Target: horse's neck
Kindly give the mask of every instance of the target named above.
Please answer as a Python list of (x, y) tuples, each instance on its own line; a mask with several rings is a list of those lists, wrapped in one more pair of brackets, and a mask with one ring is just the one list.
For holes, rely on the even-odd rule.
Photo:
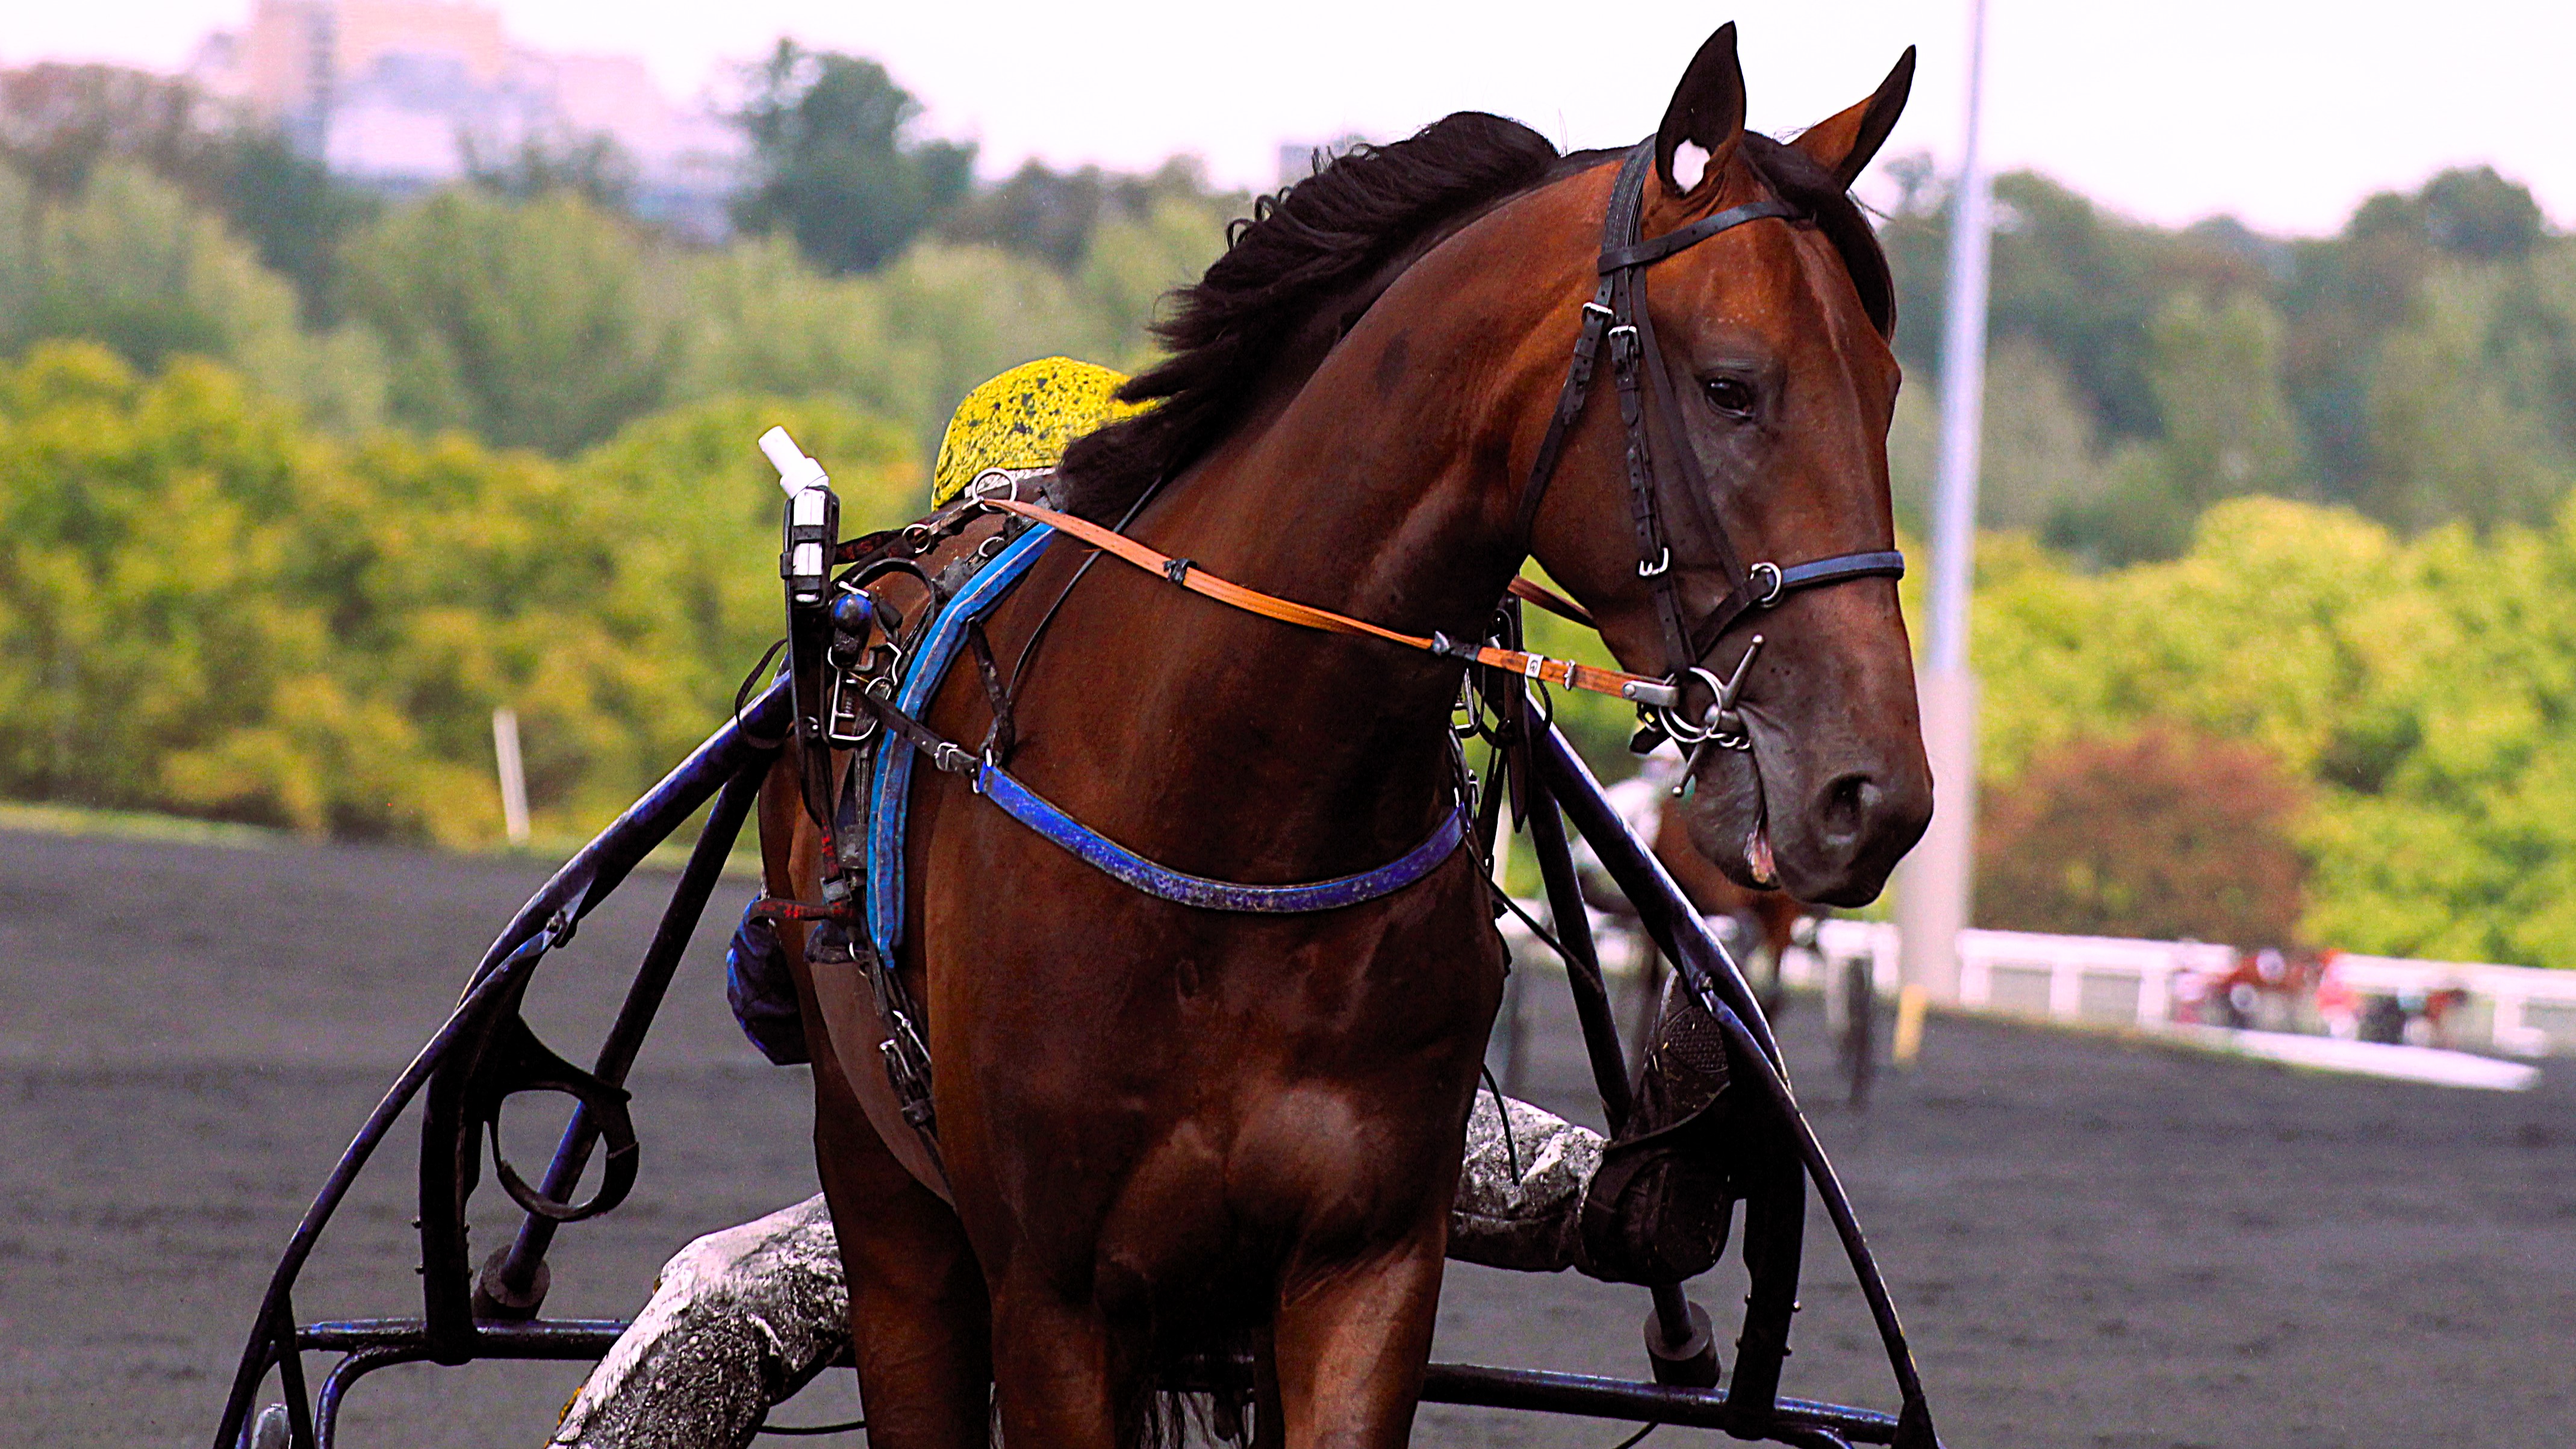
[[(1421, 357), (1428, 329), (1362, 328), (1258, 434), (1218, 448), (1137, 530), (1157, 547), (1252, 588), (1413, 633), (1478, 637), (1519, 555), (1505, 539), (1475, 428), (1480, 409), (1458, 394), (1460, 374)], [(1382, 643), (1327, 636), (1194, 601), (1179, 607), (1187, 622), (1152, 644), (1162, 657), (1144, 668), (1140, 720), (1219, 750), (1251, 737), (1293, 743), (1257, 758), (1248, 750), (1235, 771), (1277, 830), (1361, 831), (1385, 847), (1418, 831), (1448, 787), (1446, 726), (1458, 672), (1454, 663)]]

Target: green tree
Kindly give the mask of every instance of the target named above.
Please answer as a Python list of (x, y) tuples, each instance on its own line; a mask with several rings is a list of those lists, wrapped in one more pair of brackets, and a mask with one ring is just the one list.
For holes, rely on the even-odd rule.
[(2565, 511), (2547, 529), (2444, 527), (2408, 541), (2352, 513), (2271, 499), (2222, 501), (2202, 516), (2191, 549), (2176, 560), (2086, 576), (2009, 534), (1988, 538), (1981, 553), (1975, 649), (1983, 677), (1982, 774), (2009, 794), (2040, 761), (2072, 740), (2127, 737), (2159, 723), (2259, 749), (2306, 785), (2294, 836), (2310, 869), (2301, 935), (2317, 945), (2399, 954), (2576, 966), (2576, 734), (2576, 525)]
[[(2217, 234), (2170, 233), (2107, 215), (2093, 203), (2039, 174), (2015, 171), (1995, 178), (1996, 228), (1991, 273), (1990, 325), (1997, 340), (2025, 336), (2048, 350), (2068, 372), (2092, 413), (2104, 442), (2159, 433), (2148, 325), (2169, 294), (2186, 287), (2217, 291), (2265, 285), (2261, 260)], [(1898, 354), (1909, 370), (1928, 383), (1938, 375), (1949, 226), (1948, 198), (1918, 184), (1908, 208), (1880, 228), (1899, 287)]]
[(917, 139), (911, 134), (922, 108), (877, 62), (829, 52), (811, 52), (783, 39), (767, 61), (749, 71), (753, 97), (735, 119), (752, 143), (755, 179), (734, 204), (734, 220), (748, 232), (785, 229), (818, 265), (835, 272), (874, 270), (896, 256), (943, 211), (965, 196), (972, 182), (973, 144)]
[(1149, 332), (1162, 296), (1197, 279), (1224, 249), (1227, 212), (1222, 206), (1197, 197), (1171, 196), (1157, 201), (1142, 216), (1109, 218), (1096, 227), (1076, 278), (1081, 291), (1105, 323), (1103, 361), (1133, 372), (1149, 365), (1159, 348)]
[(104, 65), (49, 63), (0, 72), (0, 156), (43, 193), (59, 201), (80, 195), (99, 165), (114, 160), (133, 162), (176, 182), (188, 177), (211, 182), (213, 141), (202, 126), (202, 103), (185, 84), (141, 71)]
[(686, 259), (685, 288), (690, 304), (677, 394), (692, 399), (738, 394), (841, 397), (872, 413), (920, 422), (932, 413), (937, 340), (894, 319), (888, 289), (879, 278), (826, 276), (810, 265), (787, 237), (740, 238), (732, 246)]
[(2400, 527), (2418, 530), (2457, 518), (2483, 529), (2507, 522), (2540, 523), (2550, 518), (2576, 478), (2576, 464), (2547, 411), (2560, 360), (2540, 351), (2516, 349), (2501, 314), (2517, 278), (2491, 270), (2444, 266), (2427, 279), (2421, 294), (2417, 320), (2385, 340), (2369, 392), (2373, 472), (2361, 500), (2371, 513)]
[(2540, 213), (2526, 190), (2486, 168), (2442, 172), (2413, 194), (2379, 193), (2359, 205), (2338, 237), (2294, 244), (2290, 269), (2274, 295), (2289, 324), (2283, 357), (2283, 386), (2300, 421), (2324, 497), (2361, 504), (2374, 492), (2380, 471), (2374, 437), (2373, 376), (2383, 340), (2417, 320), (2424, 279), (2448, 260), (2473, 266), (2512, 265), (2566, 245), (2549, 243)]
[(2168, 299), (2149, 328), (2153, 351), (2149, 369), (2161, 421), (2163, 463), (2177, 490), (2197, 509), (2221, 498), (2253, 493), (2293, 496), (2304, 484), (2299, 437), (2279, 384), (2278, 363), (2283, 326), (2277, 313), (2257, 295), (2240, 291), (2215, 304), (2186, 291)]
[(634, 713), (610, 769), (588, 761), (576, 773), (597, 778), (584, 797), (593, 815), (622, 806), (616, 792), (639, 787), (698, 742), (731, 705), (737, 686), (782, 628), (777, 561), (782, 494), (755, 441), (769, 426), (780, 425), (826, 467), (842, 500), (845, 535), (898, 526), (927, 511), (927, 471), (905, 427), (830, 398), (787, 399), (737, 395), (688, 404), (633, 424), (570, 465), (568, 478), (583, 500), (583, 528), (612, 546), (605, 574), (583, 607), (652, 667), (655, 701)]
[(391, 405), (396, 418), (420, 428), (465, 427), (491, 443), (565, 454), (600, 440), (665, 402), (682, 359), (682, 298), (674, 295), (674, 269), (629, 222), (562, 191), (517, 205), (465, 191), (445, 191), (386, 217), (351, 242), (345, 257), (350, 311), (385, 339), (393, 367)]
[(995, 248), (924, 243), (869, 280), (879, 290), (892, 331), (923, 344), (928, 410), (917, 420), (925, 453), (933, 454), (949, 413), (969, 389), (1010, 366), (1056, 353), (1087, 359), (1113, 356), (1120, 335), (1119, 320), (1106, 315), (1075, 285), (1045, 265)]
[(329, 321), (331, 263), (339, 239), (376, 209), (373, 196), (333, 178), (323, 162), (298, 152), (278, 129), (212, 101), (183, 81), (120, 67), (47, 63), (0, 74), (0, 156), (56, 203), (82, 195), (99, 166), (116, 161), (150, 171), (254, 245), (263, 263), (294, 281), (311, 319)]
[(638, 172), (633, 158), (611, 137), (603, 134), (576, 139), (530, 135), (513, 148), (494, 148), (477, 143), (470, 134), (460, 139), (469, 184), (508, 201), (527, 201), (560, 192), (570, 193), (605, 211), (623, 211), (633, 202)]
[(2187, 290), (2169, 297), (2150, 326), (2149, 378), (2158, 407), (2161, 438), (2124, 442), (2096, 472), (2096, 487), (2068, 498), (2049, 518), (2043, 534), (2050, 543), (2102, 565), (2171, 558), (2189, 545), (2193, 520), (2216, 500), (2253, 492), (2285, 497), (2307, 491), (2301, 441), (2279, 381), (2280, 318), (2259, 296), (2239, 291), (2215, 305)]
[(915, 516), (924, 480), (904, 427), (827, 400), (723, 399), (641, 422), (571, 464), (486, 448), (462, 434), (325, 436), (228, 369), (187, 357), (148, 377), (97, 344), (44, 343), (0, 372), (0, 794), (160, 809), (343, 835), (486, 841), (498, 831), (488, 729), (495, 705), (520, 711), (539, 826), (568, 834), (602, 824), (711, 728), (777, 626), (777, 491), (753, 439), (780, 422), (831, 464), (855, 530)]
[(439, 793), (402, 768), (409, 721), (342, 688), (328, 613), (280, 582), (298, 559), (310, 445), (290, 406), (260, 399), (236, 374), (187, 358), (150, 380), (96, 344), (44, 343), (0, 379), (0, 723), (0, 777), (9, 795), (128, 807), (169, 807), (319, 830), (405, 814)]
[(1094, 166), (1059, 173), (1032, 159), (1011, 177), (960, 202), (938, 225), (940, 237), (951, 242), (997, 246), (1042, 260), (1068, 275), (1082, 268), (1096, 250), (1098, 234), (1113, 224), (1147, 222), (1172, 202), (1215, 213), (1216, 225), (1248, 208), (1249, 197), (1212, 191), (1197, 160), (1184, 157), (1170, 160), (1152, 174), (1116, 173)]
[(302, 405), (315, 420), (339, 427), (365, 426), (382, 412), (384, 367), (371, 338), (348, 329), (317, 333), (303, 329), (294, 292), (213, 216), (193, 208), (178, 189), (128, 161), (110, 160), (91, 168), (81, 188), (68, 199), (50, 200), (0, 167), (0, 354), (44, 338), (87, 338), (104, 343), (146, 368), (190, 352), (233, 362), (273, 393)]

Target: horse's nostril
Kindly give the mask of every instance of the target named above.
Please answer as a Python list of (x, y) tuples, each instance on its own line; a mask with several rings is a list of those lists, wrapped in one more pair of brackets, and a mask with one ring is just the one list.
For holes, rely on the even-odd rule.
[(1880, 786), (1867, 774), (1845, 774), (1829, 783), (1821, 797), (1819, 813), (1827, 835), (1837, 840), (1847, 840), (1861, 831), (1869, 819), (1882, 793)]

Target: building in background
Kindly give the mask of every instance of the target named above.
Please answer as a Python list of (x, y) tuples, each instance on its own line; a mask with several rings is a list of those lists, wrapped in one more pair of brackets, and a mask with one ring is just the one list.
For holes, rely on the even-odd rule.
[(232, 100), (287, 130), (303, 148), (349, 177), (395, 187), (435, 185), (464, 177), (475, 158), (506, 159), (533, 145), (565, 153), (605, 136), (634, 162), (638, 209), (698, 230), (721, 230), (722, 204), (742, 149), (738, 136), (707, 108), (671, 102), (634, 57), (552, 54), (512, 44), (492, 8), (447, 0), (256, 0), (247, 27), (206, 36), (190, 65), (190, 77), (212, 95)]

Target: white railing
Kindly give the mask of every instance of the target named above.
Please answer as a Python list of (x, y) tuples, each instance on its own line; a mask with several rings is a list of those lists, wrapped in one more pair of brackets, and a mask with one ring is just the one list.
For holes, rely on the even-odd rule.
[(2576, 1053), (2576, 972), (2480, 963), (2443, 962), (2346, 954), (2336, 958), (2335, 967), (2346, 984), (2358, 991), (2374, 994), (2416, 993), (2419, 997), (2450, 989), (2466, 992), (2468, 1020), (2461, 1029), (2476, 1044), (2521, 1057)]
[[(2198, 984), (2225, 979), (2237, 964), (2234, 949), (2223, 945), (1969, 929), (1960, 933), (1960, 1005), (1966, 1008), (2069, 1022), (2163, 1030), (2176, 1022), (2175, 1006)], [(2330, 968), (2343, 987), (2362, 996), (2394, 996), (2414, 1006), (2441, 992), (2462, 991), (2466, 1003), (2450, 1015), (2445, 1034), (2457, 1046), (2517, 1056), (2576, 1054), (2576, 971), (2338, 954)], [(1819, 923), (1814, 951), (1791, 950), (1783, 978), (1794, 985), (1823, 985), (1827, 963), (1867, 959), (1878, 992), (1893, 997), (1900, 985), (1898, 929), (1889, 923), (1834, 919)]]

